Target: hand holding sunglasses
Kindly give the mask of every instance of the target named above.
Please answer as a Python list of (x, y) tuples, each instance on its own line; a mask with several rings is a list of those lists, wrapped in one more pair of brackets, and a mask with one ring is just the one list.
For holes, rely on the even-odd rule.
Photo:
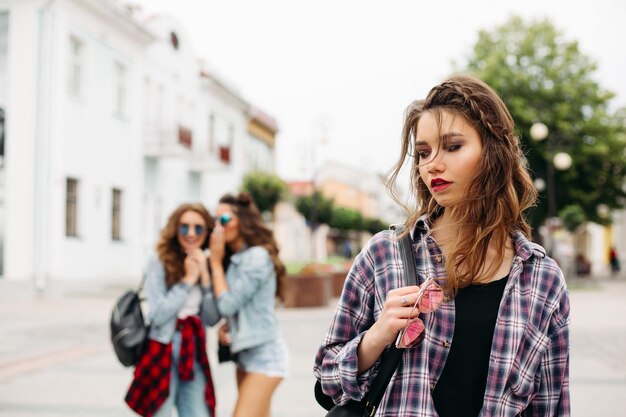
[[(439, 308), (444, 299), (444, 291), (437, 283), (437, 279), (430, 277), (430, 269), (427, 264), (428, 278), (421, 286), (414, 304), (411, 310), (403, 330), (398, 335), (395, 344), (397, 348), (411, 348), (420, 345), (425, 336), (425, 327), (423, 321), (417, 316), (421, 313), (430, 313)], [(420, 243), (426, 251), (427, 257), (430, 261), (431, 256), (428, 253), (428, 249), (426, 243), (426, 236), (422, 235)], [(408, 305), (408, 300), (403, 295), (402, 306)]]
[[(396, 342), (396, 348), (409, 348), (417, 346), (422, 342), (425, 336), (425, 327), (423, 321), (417, 316), (412, 318), (417, 308), (420, 313), (429, 313), (435, 311), (441, 304), (444, 298), (443, 290), (436, 282), (434, 278), (429, 278), (420, 288), (415, 302), (412, 308), (404, 328), (398, 335)], [(406, 298), (403, 298), (403, 306), (405, 303)]]

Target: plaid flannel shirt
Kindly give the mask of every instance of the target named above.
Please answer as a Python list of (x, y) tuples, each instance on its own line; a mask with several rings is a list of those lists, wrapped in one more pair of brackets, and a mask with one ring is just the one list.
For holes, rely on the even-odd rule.
[[(167, 399), (170, 394), (170, 387), (172, 367), (172, 343), (164, 344), (158, 341), (149, 339), (146, 351), (135, 368), (133, 380), (125, 398), (126, 402), (133, 411), (144, 417), (152, 417)], [(176, 324), (181, 333), (181, 344), (179, 354), (177, 371), (181, 381), (189, 381), (195, 378), (205, 378), (206, 382), (204, 395), (205, 403), (211, 415), (215, 417), (215, 392), (209, 363), (206, 351), (206, 333), (200, 318), (196, 316), (189, 316), (183, 319), (177, 319)], [(194, 360), (200, 362), (202, 374), (194, 375)]]
[[(479, 416), (570, 416), (569, 379), (569, 299), (562, 271), (540, 245), (529, 242), (521, 233), (513, 235), (515, 255), (507, 284), (501, 301), (493, 338), (483, 407)], [(391, 231), (383, 231), (373, 237), (356, 258), (347, 278), (341, 298), (323, 343), (316, 356), (314, 372), (324, 391), (338, 404), (363, 398), (378, 370), (380, 358), (366, 373), (358, 374), (357, 347), (364, 334), (380, 316), (388, 291), (406, 285), (398, 242)], [(428, 417), (437, 415), (431, 395), (445, 364), (453, 337), (455, 318), (454, 300), (449, 300), (433, 313), (422, 315), (426, 331), (424, 342), (416, 348), (405, 349), (402, 363), (392, 378), (377, 411), (376, 416)], [(419, 284), (429, 277), (445, 277), (445, 268), (441, 250), (430, 236), (421, 240), (421, 234), (428, 231), (428, 224), (421, 218), (412, 233)]]

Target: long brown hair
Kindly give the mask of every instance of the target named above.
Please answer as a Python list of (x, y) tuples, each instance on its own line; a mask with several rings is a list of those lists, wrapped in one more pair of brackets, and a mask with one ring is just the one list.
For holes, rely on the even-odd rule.
[[(259, 210), (249, 193), (241, 192), (236, 195), (228, 194), (223, 196), (219, 201), (220, 204), (229, 204), (239, 219), (239, 231), (248, 247), (257, 246), (262, 246), (267, 250), (273, 262), (277, 278), (276, 295), (280, 300), (284, 300), (286, 269), (278, 255), (279, 249), (272, 232), (264, 223)], [(226, 258), (230, 258), (231, 252), (227, 248)]]
[(165, 270), (166, 282), (167, 288), (171, 287), (182, 279), (184, 275), (184, 263), (185, 253), (178, 240), (178, 231), (180, 219), (185, 212), (190, 211), (198, 213), (203, 219), (206, 225), (207, 231), (207, 236), (201, 247), (203, 249), (207, 249), (210, 235), (214, 227), (214, 221), (207, 209), (201, 203), (184, 203), (177, 207), (171, 214), (168, 219), (166, 226), (161, 230), (159, 239), (156, 246), (157, 254)]
[[(507, 240), (511, 233), (518, 231), (530, 238), (531, 228), (522, 215), (523, 211), (535, 204), (537, 193), (525, 165), (525, 159), (519, 144), (519, 138), (514, 131), (514, 122), (506, 106), (497, 94), (486, 84), (480, 80), (469, 76), (455, 76), (432, 88), (425, 99), (413, 102), (406, 110), (402, 136), (401, 154), (388, 179), (387, 185), (395, 200), (404, 206), (410, 213), (406, 222), (407, 226), (413, 225), (419, 217), (426, 213), (432, 221), (445, 209), (438, 205), (419, 174), (420, 159), (413, 150), (418, 123), (422, 115), (427, 111), (435, 115), (441, 127), (441, 112), (446, 111), (457, 117), (462, 117), (475, 128), (481, 139), (483, 151), (480, 161), (463, 201), (453, 207), (445, 208), (450, 211), (459, 229), (448, 245), (446, 267), (448, 278), (446, 286), (454, 291), (482, 278), (491, 276), (496, 272), (504, 257)], [(395, 183), (406, 159), (413, 162), (411, 169), (411, 192), (417, 204), (412, 209), (405, 206), (395, 192)], [(484, 268), (488, 247), (493, 238), (499, 262), (494, 262), (488, 268)]]

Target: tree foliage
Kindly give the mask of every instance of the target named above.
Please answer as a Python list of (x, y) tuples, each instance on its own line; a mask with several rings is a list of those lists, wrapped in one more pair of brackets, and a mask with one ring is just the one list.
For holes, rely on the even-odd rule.
[(362, 230), (363, 226), (363, 218), (362, 214), (358, 211), (350, 208), (340, 207), (335, 207), (332, 212), (332, 215), (329, 224), (330, 227), (335, 229), (342, 230)]
[(329, 199), (323, 196), (319, 191), (315, 191), (312, 195), (299, 197), (296, 200), (296, 208), (299, 213), (303, 215), (310, 227), (315, 228), (320, 224), (328, 224), (331, 219), (334, 207), (334, 203), (332, 199)]
[(248, 174), (243, 178), (242, 190), (250, 194), (261, 212), (272, 212), (275, 206), (281, 199), (286, 190), (286, 185), (278, 176), (264, 172), (256, 171)]
[[(526, 22), (517, 16), (491, 31), (482, 30), (465, 67), (465, 71), (474, 74), (492, 86), (501, 96), (512, 113), (531, 169), (535, 177), (546, 178), (547, 165), (557, 151), (566, 151), (572, 156), (573, 164), (567, 171), (554, 170), (556, 210), (571, 207), (565, 212), (583, 214), (586, 221), (606, 223), (611, 219), (599, 216), (596, 209), (600, 203), (612, 208), (623, 207), (625, 194), (623, 188), (626, 178), (626, 110), (610, 111), (609, 103), (614, 94), (602, 88), (593, 78), (598, 65), (593, 60), (581, 52), (577, 42), (565, 40), (560, 32), (547, 20)], [(541, 224), (547, 215), (547, 199), (545, 191), (540, 193), (538, 205), (530, 211), (530, 219), (534, 226)], [(547, 140), (535, 143), (529, 136), (530, 127), (535, 121), (548, 125), (549, 133)]]
[(373, 235), (383, 230), (387, 229), (390, 226), (379, 219), (365, 218), (363, 224), (363, 229)]

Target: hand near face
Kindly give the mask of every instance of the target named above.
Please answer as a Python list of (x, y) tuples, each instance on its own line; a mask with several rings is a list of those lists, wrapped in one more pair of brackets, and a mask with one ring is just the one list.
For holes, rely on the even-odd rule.
[(193, 260), (198, 263), (200, 276), (203, 285), (209, 285), (210, 279), (208, 272), (208, 262), (203, 250), (198, 248), (192, 250), (187, 254), (187, 258), (191, 258)]
[(210, 263), (217, 263), (221, 264), (225, 254), (224, 228), (218, 224), (213, 231), (210, 238)]
[(184, 262), (184, 267), (185, 275), (182, 280), (189, 285), (195, 285), (198, 281), (200, 277), (201, 273), (201, 267), (200, 262), (191, 255), (186, 255)]

